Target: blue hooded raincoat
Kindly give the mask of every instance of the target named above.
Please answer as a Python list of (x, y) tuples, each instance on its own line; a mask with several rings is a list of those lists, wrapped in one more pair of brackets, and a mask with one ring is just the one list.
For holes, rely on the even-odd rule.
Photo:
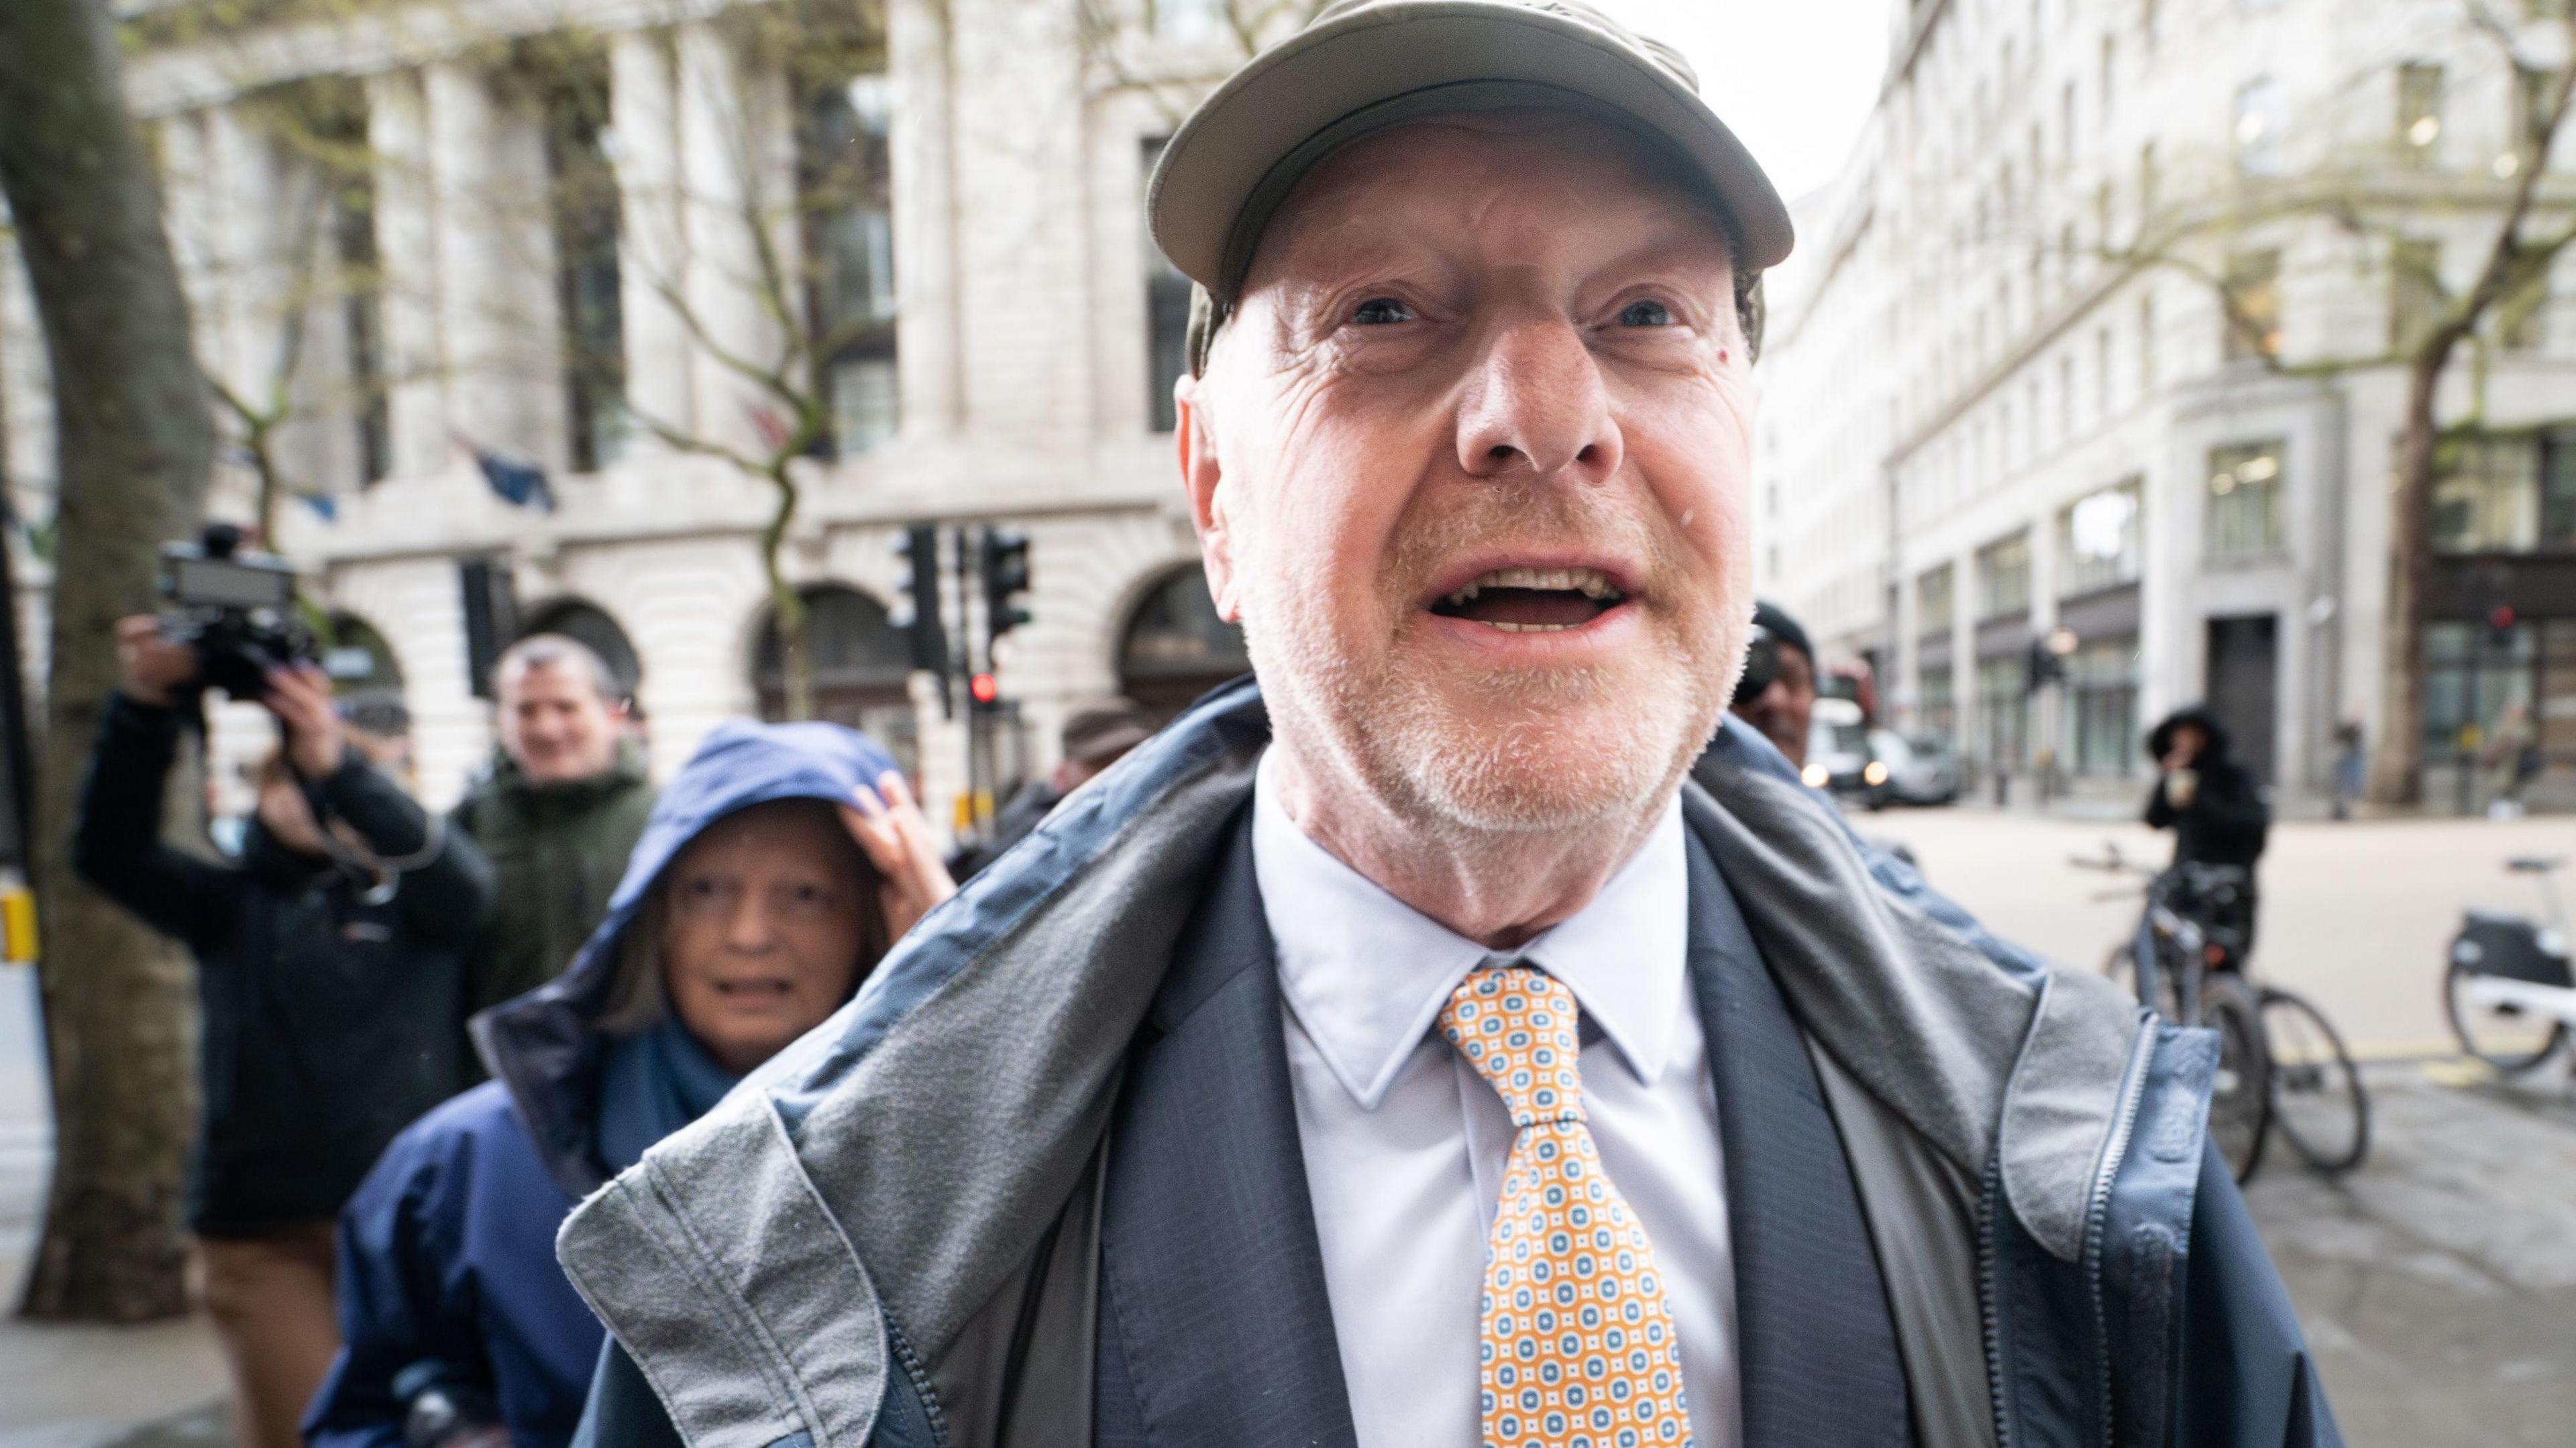
[(577, 1200), (629, 1163), (603, 1161), (598, 1144), (603, 1079), (611, 1043), (597, 1025), (632, 967), (620, 943), (662, 871), (701, 830), (746, 806), (793, 797), (843, 801), (896, 765), (872, 739), (837, 725), (728, 722), (713, 730), (655, 806), (604, 919), (562, 977), (475, 1017), (473, 1037), (494, 1079), (439, 1106), (394, 1140), (342, 1214), (339, 1231), (339, 1313), (345, 1346), (307, 1416), (304, 1435), (313, 1448), (400, 1448), (409, 1398), (434, 1380), (451, 1382), (491, 1398), (518, 1448), (555, 1448), (571, 1439), (598, 1358), (603, 1330), (562, 1275), (553, 1250), (558, 1226)]

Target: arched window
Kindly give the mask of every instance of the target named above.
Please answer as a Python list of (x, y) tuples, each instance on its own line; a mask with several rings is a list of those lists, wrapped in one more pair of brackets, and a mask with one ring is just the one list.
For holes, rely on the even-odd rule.
[(1147, 592), (1134, 611), (1123, 634), (1119, 658), (1120, 689), (1159, 721), (1173, 717), (1210, 689), (1251, 670), (1241, 629), (1217, 615), (1201, 566), (1187, 565), (1171, 573)]
[(567, 636), (591, 649), (605, 663), (621, 696), (633, 700), (640, 684), (641, 662), (628, 636), (612, 616), (596, 606), (579, 599), (563, 599), (545, 606), (532, 613), (520, 631), (520, 638), (542, 633)]
[[(817, 585), (800, 591), (807, 610), (817, 718), (865, 731), (891, 752), (905, 772), (918, 775), (914, 714), (907, 686), (912, 661), (907, 635), (889, 622), (885, 607), (866, 594), (840, 585)], [(774, 721), (785, 717), (786, 690), (781, 643), (773, 618), (764, 618), (754, 652), (752, 673), (761, 717)]]
[(375, 628), (354, 614), (335, 612), (328, 617), (329, 636), (324, 642), (324, 663), (336, 693), (347, 694), (368, 691), (384, 691), (399, 695), (404, 687), (403, 673), (389, 644)]

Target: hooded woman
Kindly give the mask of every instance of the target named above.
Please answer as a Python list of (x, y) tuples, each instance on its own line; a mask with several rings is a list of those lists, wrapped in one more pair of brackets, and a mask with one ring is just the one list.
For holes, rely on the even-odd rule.
[(395, 1140), (341, 1216), (339, 1314), (346, 1344), (305, 1421), (314, 1448), (565, 1444), (578, 1421), (602, 1332), (555, 1262), (554, 1233), (573, 1203), (709, 1108), (748, 1072), (847, 1003), (893, 941), (953, 889), (892, 759), (864, 736), (834, 725), (730, 722), (715, 730), (657, 802), (604, 919), (562, 977), (475, 1018), (473, 1037), (495, 1079), (442, 1106)]

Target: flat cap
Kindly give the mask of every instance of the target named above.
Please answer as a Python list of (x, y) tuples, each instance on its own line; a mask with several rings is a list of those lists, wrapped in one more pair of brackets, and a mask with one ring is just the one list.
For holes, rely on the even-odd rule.
[(1250, 60), (1201, 103), (1166, 146), (1147, 191), (1152, 235), (1175, 267), (1225, 303), (1241, 283), (1263, 229), (1302, 176), (1325, 157), (1374, 130), (1424, 116), (1520, 107), (1562, 108), (1599, 115), (1658, 142), (1711, 189), (1734, 227), (1741, 267), (1757, 272), (1786, 258), (1794, 241), (1788, 211), (1762, 169), (1701, 97), (1694, 71), (1672, 48), (1637, 35), (1582, 0), (1335, 0), (1301, 31)]

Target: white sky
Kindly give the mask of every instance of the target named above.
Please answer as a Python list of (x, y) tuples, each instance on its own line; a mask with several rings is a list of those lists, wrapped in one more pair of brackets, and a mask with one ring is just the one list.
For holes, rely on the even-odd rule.
[(1885, 61), (1889, 0), (1593, 0), (1638, 30), (1682, 49), (1699, 73), (1703, 95), (1763, 165), (1783, 197), (1792, 201), (1830, 181), (1856, 137), (1879, 88)]

